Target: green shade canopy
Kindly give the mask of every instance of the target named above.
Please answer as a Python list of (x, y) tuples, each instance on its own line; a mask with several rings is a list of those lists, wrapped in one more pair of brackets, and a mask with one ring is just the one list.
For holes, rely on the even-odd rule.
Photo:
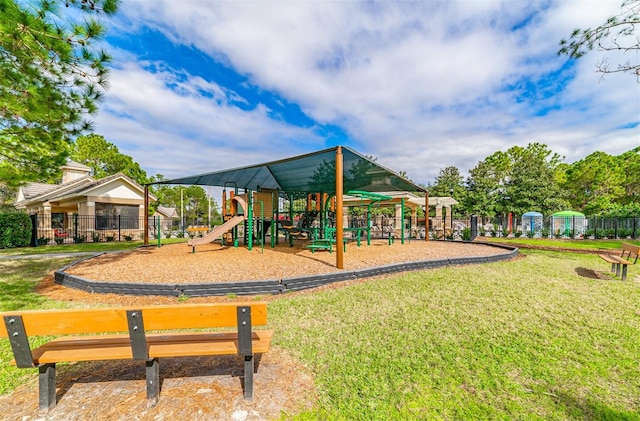
[(557, 212), (551, 215), (553, 217), (574, 217), (572, 216), (580, 217), (584, 217), (585, 215), (579, 212), (567, 210), (563, 211)]
[[(231, 186), (249, 190), (270, 189), (278, 189), (287, 193), (306, 192), (304, 193), (319, 192), (335, 194), (336, 187), (335, 172), (337, 146), (307, 154), (261, 164), (212, 172), (157, 182), (152, 184), (200, 185), (226, 187)], [(381, 166), (370, 159), (347, 147), (342, 147), (344, 191), (355, 190), (374, 192), (402, 191), (425, 192), (424, 188), (418, 186), (394, 172)]]

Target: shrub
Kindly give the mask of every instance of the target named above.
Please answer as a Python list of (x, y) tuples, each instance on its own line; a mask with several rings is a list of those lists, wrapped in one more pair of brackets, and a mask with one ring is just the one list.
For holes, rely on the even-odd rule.
[(37, 240), (37, 245), (48, 245), (50, 240), (48, 237), (39, 237)]
[(625, 239), (632, 236), (634, 230), (626, 228), (622, 228), (618, 230), (618, 237), (622, 239)]
[(527, 238), (533, 238), (535, 233), (533, 232), (535, 231), (527, 231), (526, 234)]
[(132, 241), (133, 237), (134, 236), (129, 235), (125, 235), (123, 236), (126, 242), (127, 241)]
[(115, 236), (106, 236), (106, 242), (113, 242), (115, 240)]
[(461, 230), (461, 237), (463, 241), (471, 241), (471, 228), (467, 227)]
[(24, 213), (2, 213), (0, 216), (0, 248), (7, 248), (24, 247), (29, 245), (31, 240), (32, 229), (30, 216)]
[(57, 245), (59, 245), (63, 244), (65, 239), (62, 237), (55, 237), (54, 240)]
[(516, 231), (515, 233), (514, 231), (514, 235), (516, 238), (520, 238), (522, 236), (522, 232), (520, 231)]
[(76, 235), (78, 236), (74, 237), (74, 242), (77, 243), (82, 243), (86, 242), (86, 236), (84, 235)]
[(94, 233), (92, 237), (94, 243), (95, 242), (100, 242), (101, 240), (100, 234), (96, 233)]

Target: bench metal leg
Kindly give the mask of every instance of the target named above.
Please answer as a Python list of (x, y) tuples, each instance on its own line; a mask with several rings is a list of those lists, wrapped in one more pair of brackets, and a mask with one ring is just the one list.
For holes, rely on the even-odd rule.
[[(618, 263), (617, 265), (616, 263), (616, 276), (620, 276), (620, 270), (622, 265)], [(625, 268), (626, 270), (626, 265)]]
[(146, 376), (147, 394), (147, 398), (156, 401), (158, 400), (160, 389), (159, 363), (157, 358), (146, 360)]
[(39, 366), (38, 365), (39, 373), (39, 406), (40, 410), (47, 411), (56, 406), (56, 393), (55, 380), (56, 376), (55, 371), (55, 364), (44, 364)]
[(621, 276), (622, 281), (625, 281), (627, 276), (627, 265), (620, 265), (624, 267), (622, 267), (622, 278)]
[(252, 400), (253, 394), (253, 385), (254, 363), (254, 355), (244, 356), (244, 398), (247, 400)]
[(611, 266), (611, 272), (615, 272), (616, 270), (617, 265), (616, 263), (612, 263)]

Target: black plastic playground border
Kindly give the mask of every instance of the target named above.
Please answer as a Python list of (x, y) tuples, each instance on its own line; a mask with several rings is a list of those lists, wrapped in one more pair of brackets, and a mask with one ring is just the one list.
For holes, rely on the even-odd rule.
[(241, 295), (276, 294), (313, 288), (324, 285), (343, 281), (369, 278), (377, 276), (401, 272), (414, 271), (457, 265), (476, 264), (503, 261), (515, 258), (518, 254), (518, 248), (496, 244), (480, 242), (466, 242), (470, 245), (484, 245), (510, 250), (506, 253), (494, 255), (425, 260), (392, 264), (355, 270), (286, 278), (255, 281), (238, 281), (186, 284), (148, 284), (94, 281), (66, 273), (66, 270), (83, 261), (99, 256), (103, 253), (78, 260), (56, 271), (54, 275), (55, 283), (68, 287), (92, 293), (107, 294), (120, 294), (142, 296), (186, 296), (191, 297), (220, 296), (232, 294)]

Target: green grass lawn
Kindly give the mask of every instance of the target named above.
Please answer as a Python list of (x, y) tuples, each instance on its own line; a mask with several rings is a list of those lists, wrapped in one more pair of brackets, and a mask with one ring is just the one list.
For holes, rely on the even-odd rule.
[(640, 419), (640, 286), (637, 265), (630, 269), (629, 281), (591, 279), (592, 269), (606, 270), (610, 266), (596, 256), (533, 251), (526, 251), (526, 258), (509, 262), (440, 269), (369, 281), (355, 286), (278, 300), (270, 304), (271, 325), (276, 329), (275, 342), (299, 356), (314, 371), (321, 399), (314, 411), (300, 415), (300, 419), (590, 419)]
[[(269, 303), (270, 327), (275, 330), (274, 344), (297, 356), (314, 374), (320, 395), (315, 409), (289, 417), (295, 419), (441, 419), (640, 420), (640, 263), (629, 267), (628, 281), (623, 282), (608, 275), (609, 265), (594, 255), (524, 250), (525, 257), (508, 262), (453, 267), (403, 274), (319, 292), (286, 295)], [(2, 290), (1, 309), (58, 307), (65, 304), (49, 301), (33, 293), (33, 287), (43, 274), (66, 263), (60, 260), (40, 261), (6, 261), (0, 279)], [(3, 339), (0, 349), (0, 392), (7, 393), (26, 377), (36, 378), (35, 370), (18, 370), (7, 365), (11, 357), (8, 344)], [(606, 279), (595, 279), (594, 269), (605, 275)]]
[[(69, 307), (69, 303), (59, 302), (50, 300), (34, 292), (34, 288), (39, 280), (45, 275), (71, 262), (74, 259), (30, 259), (28, 260), (12, 260), (0, 261), (0, 311), (6, 311), (28, 309), (62, 308)], [(13, 356), (8, 340), (0, 338), (0, 394), (4, 394), (12, 390), (27, 379), (37, 377), (37, 370), (30, 370), (18, 369), (9, 364)], [(45, 342), (48, 338), (38, 338), (31, 344), (35, 346)]]

